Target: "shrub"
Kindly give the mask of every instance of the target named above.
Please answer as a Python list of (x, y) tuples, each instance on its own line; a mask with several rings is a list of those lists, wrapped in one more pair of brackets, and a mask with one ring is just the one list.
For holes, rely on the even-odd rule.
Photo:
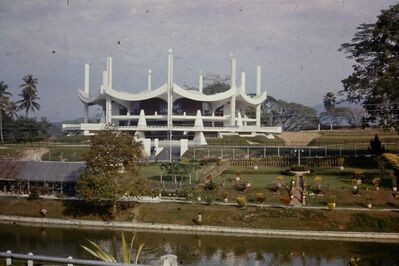
[(210, 181), (208, 183), (207, 181), (204, 185), (204, 189), (207, 190), (211, 191), (215, 189), (216, 189), (216, 184), (214, 182)]
[(246, 205), (246, 197), (244, 196), (238, 196), (236, 199), (237, 203), (240, 208), (244, 208)]
[(320, 176), (316, 176), (314, 179), (315, 187), (316, 185), (315, 193), (319, 194), (321, 191), (321, 185), (322, 177)]
[(376, 188), (380, 186), (381, 180), (382, 179), (377, 177), (372, 179), (372, 183)]
[(30, 193), (27, 199), (30, 200), (35, 200), (39, 199), (39, 195), (37, 187), (33, 187), (30, 189)]
[(336, 201), (336, 195), (332, 194), (334, 195), (330, 195), (329, 197), (328, 200), (329, 203), (335, 203)]
[(284, 195), (286, 196), (282, 196), (280, 199), (280, 200), (283, 204), (287, 206), (291, 204), (291, 197), (288, 195)]
[(360, 179), (364, 178), (364, 171), (362, 170), (355, 170), (353, 173), (354, 178), (356, 179)]
[(233, 186), (236, 191), (240, 192), (244, 192), (246, 191), (249, 186), (250, 188), (250, 183), (244, 180), (245, 179), (241, 179), (237, 181), (234, 181), (234, 186)]
[(259, 193), (255, 193), (256, 198), (256, 202), (259, 204), (261, 204), (265, 201), (266, 197), (265, 197), (264, 193), (260, 192)]
[(223, 197), (224, 199), (228, 199), (230, 195), (230, 193), (225, 191), (224, 193), (223, 191)]
[(211, 206), (213, 201), (212, 197), (210, 195), (206, 195), (205, 200), (207, 206)]
[(340, 157), (340, 158), (337, 159), (337, 162), (338, 166), (344, 166), (346, 161), (345, 158)]
[(307, 171), (310, 169), (305, 165), (292, 165), (290, 168), (291, 171)]

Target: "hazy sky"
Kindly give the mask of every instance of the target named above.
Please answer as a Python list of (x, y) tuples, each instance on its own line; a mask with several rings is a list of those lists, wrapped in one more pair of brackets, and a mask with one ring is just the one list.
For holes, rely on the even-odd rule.
[(328, 90), (337, 91), (341, 89), (341, 80), (351, 73), (351, 63), (338, 49), (341, 43), (350, 41), (359, 24), (374, 22), (381, 9), (386, 9), (397, 1), (389, 0), (304, 0), (182, 1), (150, 0), (108, 1), (52, 0), (42, 1), (0, 0), (0, 79), (6, 82), (14, 95), (18, 95), (22, 77), (32, 73), (39, 81), (39, 95), (42, 108), (36, 116), (47, 116), (52, 122), (83, 116), (83, 106), (78, 98), (78, 89), (84, 88), (84, 63), (91, 63), (90, 91), (97, 91), (101, 82), (101, 71), (105, 69), (107, 56), (113, 56), (113, 89), (137, 92), (146, 89), (147, 71), (150, 67), (153, 71), (153, 87), (157, 87), (166, 81), (167, 49), (172, 48), (175, 56), (174, 81), (181, 85), (197, 86), (198, 74), (201, 69), (205, 73), (230, 74), (230, 52), (237, 56), (238, 70), (246, 72), (248, 91), (254, 91), (256, 64), (262, 65), (262, 87), (269, 95), (289, 101), (295, 101), (312, 106), (320, 103), (323, 96)]

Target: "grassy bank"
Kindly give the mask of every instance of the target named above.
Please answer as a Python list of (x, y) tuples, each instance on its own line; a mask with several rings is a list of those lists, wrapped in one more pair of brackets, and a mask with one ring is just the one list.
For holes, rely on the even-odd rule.
[[(198, 213), (202, 213), (203, 225), (273, 229), (323, 230), (354, 231), (399, 232), (399, 213), (393, 212), (369, 212), (365, 213), (350, 211), (335, 211), (281, 208), (276, 209), (248, 207), (244, 209), (230, 206), (211, 206), (187, 204), (161, 203), (163, 204), (129, 204), (118, 208), (117, 213), (114, 219), (120, 221), (130, 221), (135, 220), (139, 222), (193, 225), (193, 219)], [(60, 200), (41, 200), (30, 201), (23, 199), (0, 198), (0, 214), (33, 217), (40, 217), (40, 211), (43, 207), (48, 210), (46, 217), (50, 218), (102, 220), (109, 217), (104, 210), (94, 208), (90, 206), (85, 206), (78, 202), (64, 202)]]

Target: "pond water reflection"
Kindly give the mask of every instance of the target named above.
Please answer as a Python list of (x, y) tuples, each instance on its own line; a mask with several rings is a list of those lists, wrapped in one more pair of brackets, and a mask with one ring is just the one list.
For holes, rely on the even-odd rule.
[[(163, 254), (172, 253), (178, 256), (179, 262), (184, 265), (346, 265), (347, 260), (351, 257), (361, 257), (361, 265), (399, 265), (399, 243), (378, 243), (308, 240), (246, 237), (218, 236), (149, 232), (138, 232), (136, 238), (140, 242), (145, 242), (144, 252), (141, 258), (143, 263), (154, 264)], [(32, 252), (39, 255), (72, 256), (76, 258), (91, 258), (88, 254), (83, 251), (79, 244), (87, 244), (87, 239), (92, 240), (108, 250), (112, 250), (113, 243), (120, 241), (121, 231), (99, 230), (86, 230), (71, 228), (47, 228), (0, 224), (0, 251), (11, 250), (16, 253), (25, 253)], [(127, 239), (131, 236), (132, 232), (126, 232)]]

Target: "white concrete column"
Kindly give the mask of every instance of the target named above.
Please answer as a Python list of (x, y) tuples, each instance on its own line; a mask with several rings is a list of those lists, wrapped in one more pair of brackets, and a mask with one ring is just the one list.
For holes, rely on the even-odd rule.
[(245, 72), (241, 72), (241, 86), (242, 90), (244, 93), (245, 95), (246, 91), (246, 77)]
[(199, 92), (202, 93), (203, 93), (203, 78), (202, 71), (200, 71), (199, 80)]
[(230, 103), (230, 113), (231, 117), (230, 124), (231, 126), (235, 126), (236, 108), (236, 97), (234, 94), (231, 98)]
[[(256, 96), (260, 96), (261, 94), (261, 67), (259, 64), (256, 68)], [(260, 104), (256, 106), (256, 126), (259, 127), (261, 126), (261, 106)]]
[(261, 95), (261, 67), (259, 64), (256, 68), (256, 96), (257, 96)]
[(148, 91), (151, 91), (151, 84), (152, 86), (151, 81), (151, 77), (152, 71), (150, 68), (148, 71)]
[(88, 123), (89, 117), (89, 107), (87, 103), (85, 103), (84, 106), (84, 123)]
[(108, 86), (108, 75), (107, 71), (103, 71), (102, 82), (102, 84), (104, 88), (104, 90), (107, 90)]
[(173, 112), (173, 58), (172, 49), (169, 49), (168, 52), (168, 80), (167, 84), (168, 100), (168, 119), (167, 124), (169, 128), (171, 128), (173, 124), (172, 118)]
[(89, 82), (90, 68), (89, 64), (85, 64), (85, 74), (84, 87), (84, 91), (88, 96), (89, 94)]
[(106, 98), (106, 115), (105, 119), (107, 124), (110, 123), (111, 123), (112, 119), (111, 121), (112, 107), (112, 101), (110, 97), (108, 95)]
[(233, 54), (231, 54), (232, 58), (231, 59), (231, 88), (235, 88), (237, 87), (236, 82), (237, 76), (236, 78), (237, 73), (236, 75), (237, 72), (236, 67), (237, 69), (236, 63), (236, 59)]
[(241, 127), (242, 125), (243, 127), (243, 122), (242, 118), (241, 111), (238, 112), (237, 121), (237, 126)]
[(260, 104), (256, 106), (256, 126), (259, 127), (261, 126), (261, 106)]
[(112, 89), (112, 57), (108, 57), (107, 60), (107, 70), (108, 76), (107, 80), (108, 82), (108, 88), (111, 89)]

